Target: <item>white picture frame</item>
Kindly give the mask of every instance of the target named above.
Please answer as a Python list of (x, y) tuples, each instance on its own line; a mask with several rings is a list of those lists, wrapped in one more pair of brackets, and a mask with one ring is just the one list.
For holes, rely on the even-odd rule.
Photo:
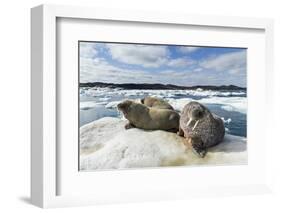
[[(255, 170), (259, 174), (263, 174), (263, 178), (258, 179), (252, 183), (240, 181), (232, 184), (226, 183), (202, 188), (198, 183), (193, 183), (193, 187), (172, 185), (166, 188), (163, 181), (152, 192), (148, 192), (146, 188), (142, 191), (131, 187), (130, 191), (123, 191), (121, 196), (119, 191), (109, 190), (102, 194), (91, 195), (83, 192), (79, 194), (60, 194), (58, 189), (61, 182), (59, 175), (61, 168), (58, 164), (59, 155), (57, 141), (58, 134), (57, 129), (57, 89), (60, 83), (57, 78), (56, 72), (57, 68), (57, 22), (58, 18), (109, 21), (127, 22), (140, 23), (151, 23), (155, 25), (176, 26), (183, 26), (187, 25), (216, 28), (224, 28), (228, 30), (250, 29), (262, 31), (264, 44), (264, 68), (261, 72), (260, 81), (264, 81), (265, 86), (259, 89), (264, 95), (262, 99), (267, 106), (273, 106), (273, 98), (270, 93), (273, 89), (273, 21), (269, 19), (205, 16), (197, 15), (156, 13), (141, 11), (127, 11), (107, 9), (66, 6), (42, 5), (31, 9), (31, 55), (32, 59), (31, 66), (32, 89), (31, 94), (32, 99), (31, 108), (32, 115), (31, 120), (31, 199), (32, 203), (43, 208), (67, 206), (88, 205), (103, 203), (134, 202), (149, 200), (181, 199), (190, 197), (207, 196), (237, 195), (270, 192), (272, 174), (270, 169), (269, 152), (264, 153), (262, 159), (265, 163)], [(230, 167), (226, 168), (216, 168), (217, 172), (227, 171), (231, 174), (237, 171), (247, 171), (247, 167)], [(123, 172), (122, 176), (140, 176), (148, 171), (137, 170), (135, 171)], [(271, 134), (273, 130), (267, 126), (265, 135), (266, 147), (270, 147)], [(154, 174), (156, 179), (169, 169), (150, 170), (150, 176)], [(175, 175), (170, 175), (172, 179), (179, 175), (184, 174), (188, 167), (174, 170)], [(202, 169), (198, 167), (197, 171), (190, 171), (189, 175), (200, 173)], [(268, 119), (266, 123), (270, 123), (270, 118), (263, 118)], [(160, 190), (161, 184), (165, 190)], [(84, 173), (83, 177), (91, 174)], [(255, 149), (254, 145), (249, 149)], [(259, 110), (263, 110), (262, 106)]]

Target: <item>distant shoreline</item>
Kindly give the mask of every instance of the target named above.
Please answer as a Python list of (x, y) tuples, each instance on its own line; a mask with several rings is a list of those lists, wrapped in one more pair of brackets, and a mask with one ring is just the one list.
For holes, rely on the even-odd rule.
[(206, 90), (215, 90), (219, 91), (224, 90), (240, 90), (246, 91), (246, 88), (233, 85), (223, 85), (219, 86), (207, 85), (185, 86), (181, 86), (170, 84), (157, 84), (159, 83), (151, 84), (142, 83), (144, 84), (129, 83), (119, 84), (112, 83), (94, 82), (89, 82), (87, 83), (80, 83), (79, 86), (82, 87), (98, 87), (111, 88), (115, 88), (128, 89), (128, 90), (132, 89), (155, 90), (195, 90), (199, 89)]

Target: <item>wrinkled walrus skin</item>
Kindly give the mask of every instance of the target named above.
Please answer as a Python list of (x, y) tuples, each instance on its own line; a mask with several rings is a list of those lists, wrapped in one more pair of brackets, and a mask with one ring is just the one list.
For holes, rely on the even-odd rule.
[(178, 113), (172, 110), (164, 109), (151, 108), (139, 103), (138, 103), (128, 100), (125, 101), (117, 105), (118, 110), (121, 111), (129, 122), (125, 127), (126, 129), (135, 127), (138, 128), (146, 130), (163, 130), (173, 132), (177, 132), (179, 127), (179, 121), (180, 117)]
[(188, 144), (192, 147), (193, 151), (201, 157), (204, 157), (207, 151), (207, 148), (214, 146), (222, 142), (225, 134), (225, 129), (224, 124), (221, 118), (212, 113), (203, 105), (197, 102), (193, 101), (186, 105), (182, 111), (180, 119), (180, 125), (178, 134), (185, 137)]

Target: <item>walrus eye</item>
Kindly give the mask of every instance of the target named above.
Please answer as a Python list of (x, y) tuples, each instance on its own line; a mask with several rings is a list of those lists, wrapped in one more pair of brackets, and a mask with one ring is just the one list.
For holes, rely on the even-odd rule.
[(203, 112), (201, 111), (199, 111), (197, 115), (199, 118), (203, 117)]
[(195, 109), (192, 113), (193, 120), (194, 119), (198, 119), (202, 116), (201, 112), (202, 114), (201, 110), (197, 109)]

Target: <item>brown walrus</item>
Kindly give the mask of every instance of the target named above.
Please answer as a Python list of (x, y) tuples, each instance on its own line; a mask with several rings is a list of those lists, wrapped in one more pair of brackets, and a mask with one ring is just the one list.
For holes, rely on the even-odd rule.
[(203, 105), (197, 102), (193, 101), (186, 105), (182, 111), (180, 119), (180, 125), (178, 134), (182, 136), (186, 137), (186, 145), (190, 145), (193, 151), (201, 157), (204, 157), (207, 152), (207, 148), (214, 146), (222, 142), (225, 134), (225, 129), (224, 124), (221, 118), (212, 113)]
[(126, 119), (128, 119), (129, 123), (125, 125), (126, 130), (127, 129), (136, 127), (137, 128), (148, 130), (164, 130), (173, 132), (177, 132), (179, 127), (179, 121), (180, 117), (178, 113), (172, 110), (165, 109), (151, 108), (139, 103), (138, 103), (128, 100), (125, 101), (117, 105), (118, 110), (121, 111), (124, 115)]
[(154, 97), (153, 97), (150, 96), (146, 97), (142, 99), (141, 98), (141, 103), (149, 107), (157, 108), (162, 109), (167, 109), (174, 110), (174, 108), (166, 101), (162, 99)]

